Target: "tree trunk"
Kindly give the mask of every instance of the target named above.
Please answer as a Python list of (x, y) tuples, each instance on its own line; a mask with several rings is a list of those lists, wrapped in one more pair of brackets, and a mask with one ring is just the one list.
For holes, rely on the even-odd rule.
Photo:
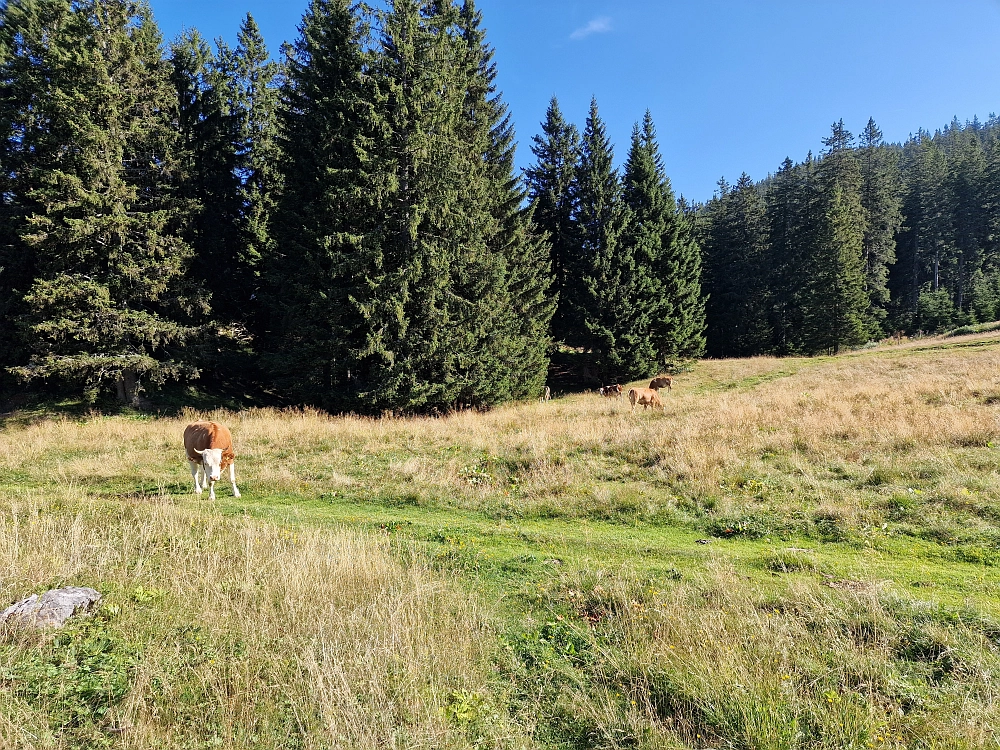
[(127, 368), (121, 372), (116, 383), (117, 389), (117, 399), (119, 403), (132, 406), (138, 406), (138, 381), (136, 373), (133, 369)]
[(962, 310), (964, 303), (964, 281), (965, 253), (963, 251), (959, 253), (959, 259), (957, 281), (957, 307), (960, 312)]

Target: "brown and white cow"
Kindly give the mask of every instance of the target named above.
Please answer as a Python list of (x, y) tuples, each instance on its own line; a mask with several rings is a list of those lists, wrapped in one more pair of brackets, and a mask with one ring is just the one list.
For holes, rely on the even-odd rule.
[(645, 409), (650, 407), (664, 409), (663, 403), (659, 396), (657, 389), (649, 388), (631, 388), (628, 393), (629, 400), (634, 414), (636, 405), (642, 405)]
[[(184, 446), (194, 480), (196, 493), (201, 494), (204, 486), (208, 486), (210, 493), (210, 499), (215, 500), (214, 483), (219, 480), (222, 470), (228, 467), (234, 497), (241, 497), (235, 481), (235, 455), (230, 431), (225, 426), (213, 421), (198, 421), (187, 426), (184, 432)], [(203, 480), (199, 482), (199, 470)]]
[(623, 387), (620, 383), (615, 385), (603, 386), (599, 389), (599, 393), (606, 398), (622, 398), (623, 391)]
[(664, 388), (672, 391), (672, 378), (668, 376), (658, 376), (651, 381), (648, 388), (658, 390)]

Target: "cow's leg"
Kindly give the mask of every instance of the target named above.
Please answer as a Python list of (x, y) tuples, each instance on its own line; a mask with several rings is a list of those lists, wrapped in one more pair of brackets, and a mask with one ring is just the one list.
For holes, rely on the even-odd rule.
[(215, 481), (208, 478), (208, 486), (210, 491), (209, 496), (210, 501), (216, 499), (215, 495), (214, 490)]
[(241, 495), (237, 487), (235, 480), (235, 467), (234, 463), (230, 465), (229, 470), (231, 483), (234, 497), (239, 498)]
[(194, 481), (195, 487), (195, 494), (202, 494), (202, 487), (199, 481), (198, 471), (201, 465), (197, 463), (189, 461), (189, 463)]

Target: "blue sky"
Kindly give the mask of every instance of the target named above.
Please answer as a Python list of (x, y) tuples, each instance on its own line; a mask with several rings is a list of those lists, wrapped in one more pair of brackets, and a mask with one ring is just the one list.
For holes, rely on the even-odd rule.
[[(832, 123), (841, 117), (855, 134), (873, 116), (889, 140), (902, 140), (919, 128), (938, 129), (956, 116), (963, 121), (1000, 110), (1000, 0), (530, 0), (479, 0), (489, 39), (498, 52), (499, 82), (513, 115), (520, 144), (517, 162), (524, 167), (532, 160), (527, 144), (538, 130), (550, 97), (556, 94), (567, 117), (582, 127), (591, 96), (596, 96), (620, 163), (625, 157), (632, 125), (649, 108), (654, 116), (667, 169), (676, 191), (696, 201), (710, 198), (721, 175), (733, 183), (744, 170), (757, 180), (774, 171), (786, 156), (800, 161), (810, 149), (817, 152)], [(292, 39), (306, 4), (303, 0), (151, 0), (155, 14), (168, 39), (185, 27), (196, 27), (209, 39), (220, 36), (232, 42), (244, 13), (253, 13), (275, 55), (282, 41)]]

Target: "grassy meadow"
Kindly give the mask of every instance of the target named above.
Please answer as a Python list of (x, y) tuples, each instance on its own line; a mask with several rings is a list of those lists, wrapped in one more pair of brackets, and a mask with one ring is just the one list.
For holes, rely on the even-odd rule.
[[(627, 402), (581, 394), (450, 417), (378, 420), (262, 410), (185, 414), (180, 417), (8, 414), (0, 428), (0, 606), (57, 585), (93, 586), (105, 595), (97, 615), (44, 635), (0, 629), (0, 747), (7, 748), (713, 748), (1000, 748), (1000, 334), (988, 332), (905, 343), (831, 357), (703, 361), (677, 377), (662, 411), (629, 413)], [(183, 426), (196, 416), (223, 420), (236, 438), (239, 500), (220, 482), (215, 503), (195, 494), (180, 444)]]

